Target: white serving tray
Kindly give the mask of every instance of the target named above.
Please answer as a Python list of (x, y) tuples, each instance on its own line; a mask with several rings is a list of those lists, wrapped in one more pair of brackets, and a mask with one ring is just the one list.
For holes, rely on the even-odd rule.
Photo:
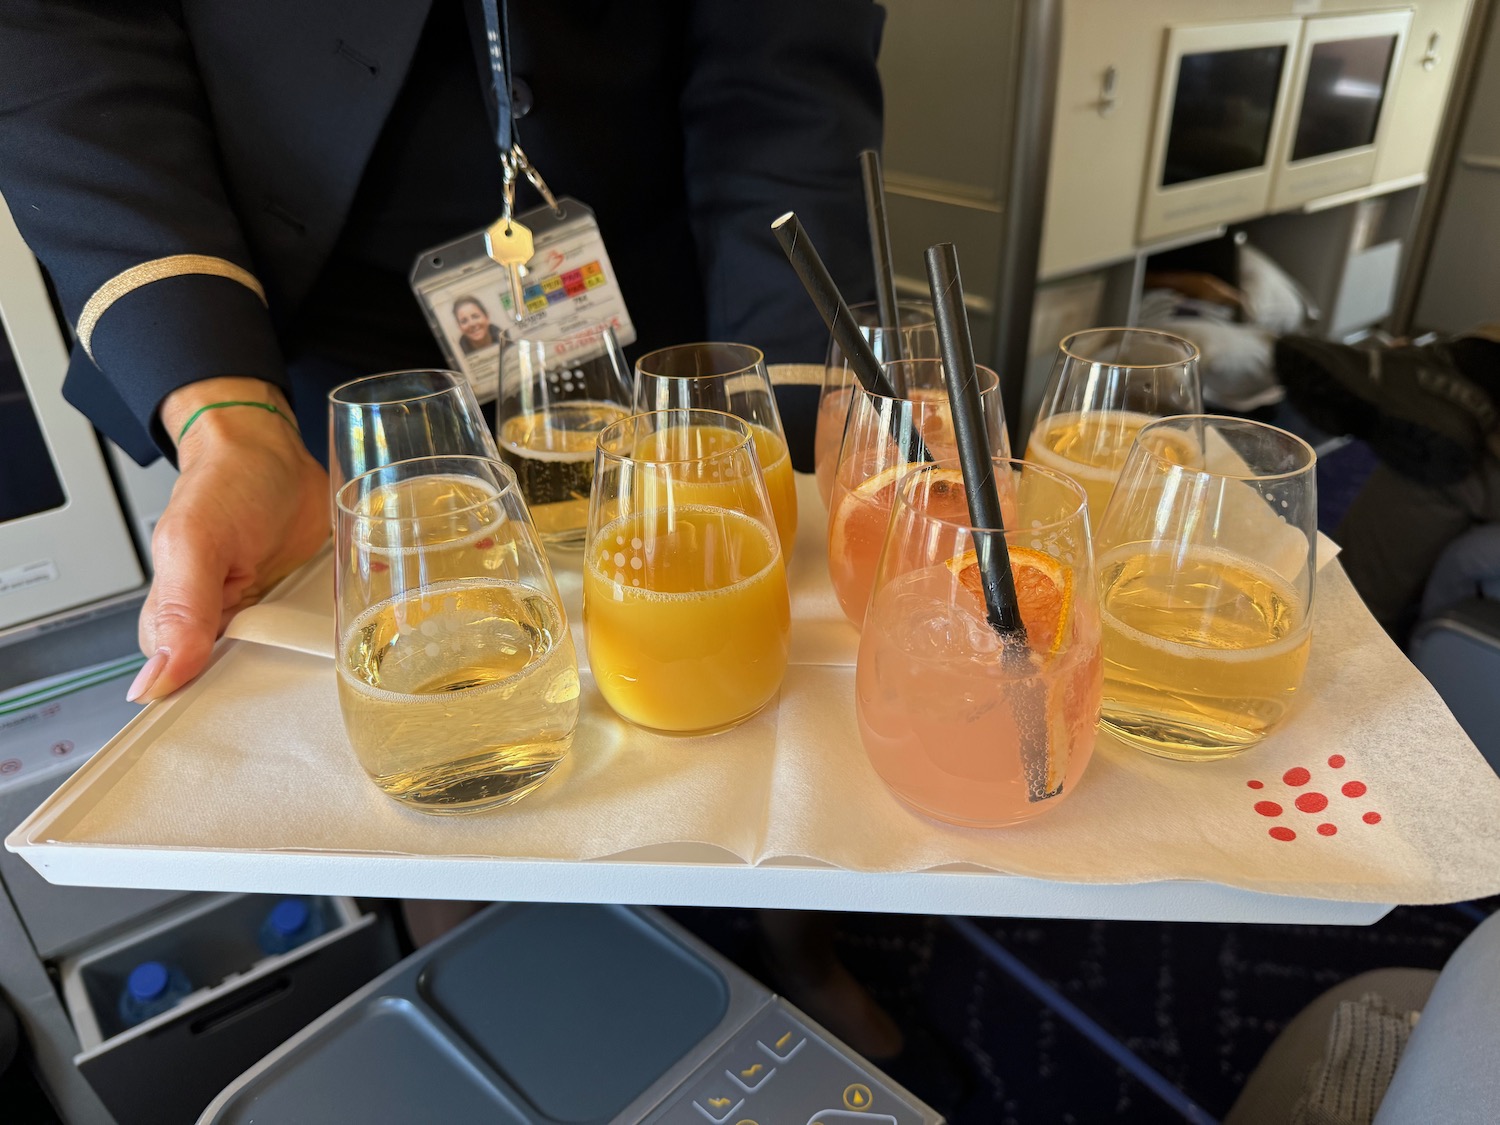
[[(462, 818), (435, 818), (398, 807), (367, 783), (343, 740), (333, 696), (327, 560), (314, 564), (245, 616), (201, 680), (142, 713), (5, 840), (53, 883), (122, 887), (480, 900), (568, 901), (1050, 917), (1370, 924), (1399, 902), (1448, 902), (1500, 891), (1500, 783), (1429, 688), (1363, 610), (1336, 564), (1322, 569), (1307, 703), (1265, 745), (1228, 762), (1185, 765), (1152, 759), (1104, 738), (1075, 796), (1032, 824), (984, 833), (931, 823), (894, 802), (864, 761), (852, 715), (852, 666), (858, 635), (837, 616), (822, 550), (823, 510), (810, 478), (800, 478), (801, 529), (791, 571), (794, 610), (793, 663), (778, 706), (730, 735), (695, 741), (646, 735), (611, 715), (585, 673), (585, 708), (572, 759), (560, 774), (514, 808)], [(1334, 796), (1326, 813), (1298, 813), (1292, 800), (1321, 786)], [(579, 578), (562, 566), (557, 577), (576, 632)], [(1357, 802), (1329, 787), (1358, 777), (1369, 792)], [(1286, 812), (1268, 820), (1252, 806), (1276, 796)], [(1295, 825), (1295, 844), (1268, 837), (1274, 825)], [(1282, 776), (1305, 765), (1313, 780), (1295, 787)], [(1378, 826), (1361, 821), (1373, 801), (1383, 812)], [(1347, 754), (1337, 773), (1323, 762)]]

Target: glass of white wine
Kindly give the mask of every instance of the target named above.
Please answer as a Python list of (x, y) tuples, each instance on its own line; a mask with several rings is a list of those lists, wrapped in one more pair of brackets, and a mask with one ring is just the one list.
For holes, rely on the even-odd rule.
[(497, 429), (500, 457), (514, 470), (542, 541), (549, 547), (581, 549), (586, 534), (595, 449), (601, 431), (631, 413), (630, 371), (612, 325), (601, 323), (564, 330), (514, 330), (502, 347)]
[(382, 791), (408, 807), (436, 813), (467, 813), (509, 804), (537, 788), (569, 752), (579, 710), (579, 678), (574, 646), (558, 591), (511, 471), (496, 459), (465, 456), (438, 456), (395, 462), (348, 481), (337, 494), (336, 567), (338, 695), (349, 740), (362, 767)]
[(1097, 546), (1104, 661), (1103, 725), (1128, 742), (1157, 755), (1186, 761), (1228, 757), (1258, 743), (1288, 714), (1304, 673), (1310, 649), (1315, 580), (1316, 495), (1315, 452), (1304, 440), (1272, 426), (1237, 418), (1193, 414), (1156, 420), (1140, 429), (1099, 527)]
[(1161, 331), (1127, 328), (1098, 328), (1074, 333), (1061, 341), (1058, 356), (1028, 440), (1025, 458), (1073, 476), (1087, 491), (1091, 525), (1096, 529), (1138, 431), (1157, 416), (1200, 413), (1202, 404), (1198, 348), (1188, 340)]
[(344, 483), (376, 467), (411, 458), (439, 455), (499, 456), (477, 399), (464, 375), (447, 370), (410, 370), (376, 374), (345, 383), (329, 392), (329, 471), (334, 496)]

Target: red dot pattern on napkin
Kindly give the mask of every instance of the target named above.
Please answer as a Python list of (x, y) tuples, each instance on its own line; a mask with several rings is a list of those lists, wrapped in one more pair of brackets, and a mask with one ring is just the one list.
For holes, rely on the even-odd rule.
[[(1330, 799), (1324, 792), (1309, 790), (1296, 795), (1292, 803), (1296, 810), (1306, 814), (1318, 814), (1330, 809)], [(1289, 788), (1299, 789), (1314, 781), (1312, 770), (1298, 766), (1287, 769), (1281, 776), (1281, 782)], [(1281, 817), (1286, 810), (1282, 804), (1274, 800), (1260, 799), (1253, 803), (1253, 811), (1266, 818)], [(1363, 781), (1352, 780), (1342, 784), (1337, 791), (1344, 797), (1352, 800), (1364, 797), (1368, 792), (1368, 786)], [(1297, 838), (1296, 831), (1282, 824), (1268, 829), (1268, 835), (1277, 841), (1290, 842)], [(1323, 837), (1334, 837), (1340, 829), (1336, 823), (1325, 821), (1317, 825), (1316, 834)], [(1375, 825), (1382, 822), (1382, 814), (1373, 810), (1362, 812), (1360, 818), (1364, 824)], [(1335, 754), (1326, 759), (1329, 769), (1342, 769), (1348, 764), (1345, 755)], [(1266, 781), (1251, 778), (1245, 783), (1250, 790), (1266, 790)]]
[(1306, 813), (1318, 813), (1327, 808), (1328, 798), (1320, 792), (1308, 792), (1298, 796), (1294, 804), (1299, 811)]

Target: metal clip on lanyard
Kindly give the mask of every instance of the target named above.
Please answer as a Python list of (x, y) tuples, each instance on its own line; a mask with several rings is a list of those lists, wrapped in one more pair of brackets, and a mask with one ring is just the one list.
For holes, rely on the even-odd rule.
[(503, 0), (483, 0), (489, 57), (497, 103), (496, 139), (503, 175), (503, 199), (501, 217), (485, 231), (486, 253), (508, 271), (512, 298), (512, 316), (519, 323), (525, 314), (521, 268), (534, 255), (533, 233), (514, 217), (517, 174), (523, 175), (532, 184), (555, 214), (561, 217), (562, 211), (557, 200), (515, 139), (509, 78), (510, 66), (508, 29)]
[(530, 162), (517, 141), (512, 148), (513, 157), (517, 168), (533, 186), (556, 217), (560, 219), (564, 217), (565, 211), (538, 171)]

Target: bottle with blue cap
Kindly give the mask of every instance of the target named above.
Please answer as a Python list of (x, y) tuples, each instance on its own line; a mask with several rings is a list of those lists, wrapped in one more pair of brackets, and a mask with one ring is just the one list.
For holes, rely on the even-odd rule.
[(287, 952), (321, 935), (325, 930), (322, 917), (303, 898), (283, 898), (275, 904), (266, 917), (259, 931), (259, 944), (264, 954), (273, 955)]
[(138, 964), (128, 976), (118, 1002), (118, 1013), (125, 1026), (132, 1027), (173, 1008), (194, 991), (193, 985), (180, 968), (159, 961), (149, 960)]

